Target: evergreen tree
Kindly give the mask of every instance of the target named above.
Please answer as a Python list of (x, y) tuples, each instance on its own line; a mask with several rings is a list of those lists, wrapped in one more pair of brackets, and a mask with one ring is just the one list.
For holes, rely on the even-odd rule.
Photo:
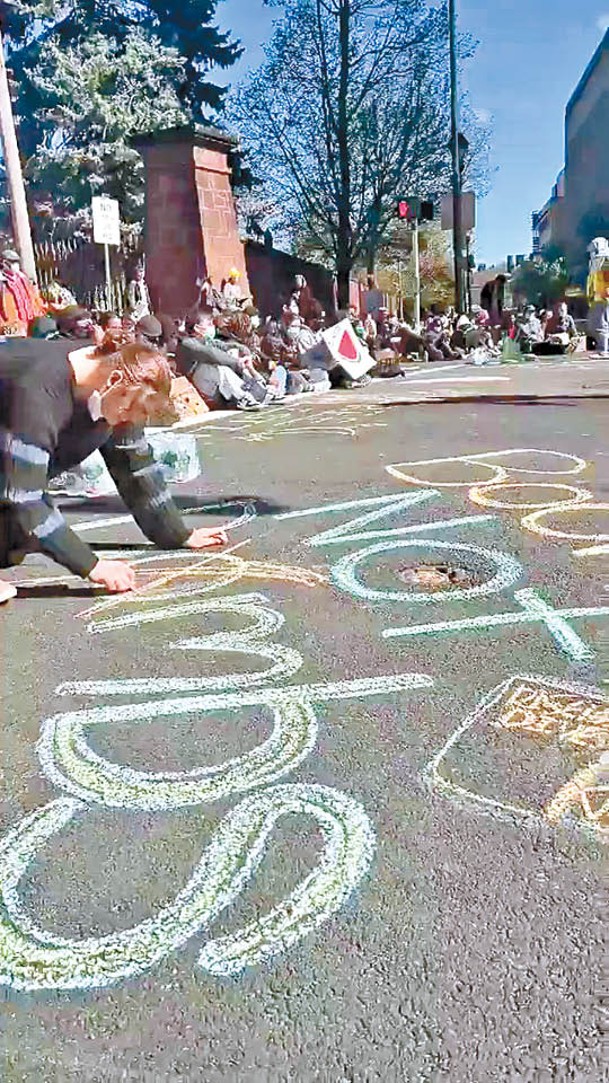
[(104, 191), (119, 197), (128, 217), (137, 218), (143, 202), (141, 165), (128, 140), (133, 134), (188, 123), (214, 120), (213, 114), (222, 108), (225, 91), (208, 78), (212, 66), (227, 68), (241, 55), (241, 47), (213, 24), (217, 0), (181, 0), (180, 4), (165, 0), (18, 0), (2, 4), (9, 66), (13, 71), (20, 145), (26, 161), (26, 172), (32, 193), (44, 197), (50, 192), (72, 210), (89, 205), (91, 195)]

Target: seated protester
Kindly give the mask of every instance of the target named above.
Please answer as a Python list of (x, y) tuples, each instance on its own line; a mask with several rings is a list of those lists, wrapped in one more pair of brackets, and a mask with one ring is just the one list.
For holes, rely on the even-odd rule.
[(93, 344), (95, 333), (95, 324), (91, 312), (79, 306), (72, 306), (59, 313), (55, 317), (60, 337), (70, 339), (87, 340)]
[(256, 398), (247, 390), (244, 378), (248, 376), (246, 362), (215, 341), (216, 329), (212, 313), (208, 311), (200, 311), (197, 315), (191, 316), (186, 320), (184, 336), (179, 340), (176, 348), (175, 363), (178, 373), (188, 378), (211, 407), (224, 407), (228, 404), (243, 410), (259, 409), (260, 405)]
[(422, 335), (417, 335), (414, 330), (405, 320), (398, 328), (397, 348), (400, 356), (407, 357), (412, 354), (423, 356), (425, 352), (425, 343)]
[(159, 320), (153, 315), (146, 315), (140, 319), (136, 325), (135, 332), (136, 341), (161, 348), (163, 347), (163, 328)]
[(376, 322), (372, 314), (368, 313), (365, 318), (364, 323), (364, 340), (369, 350), (372, 354), (376, 346), (378, 331)]
[(111, 311), (107, 311), (99, 314), (96, 319), (96, 325), (101, 328), (104, 332), (110, 329), (113, 330), (117, 330), (122, 328), (123, 324), (121, 316)]
[(55, 279), (49, 285), (44, 288), (44, 293), (50, 313), (54, 316), (69, 307), (77, 307), (77, 302), (73, 293), (66, 287)]
[(488, 340), (490, 332), (490, 326), (488, 318), (488, 313), (484, 310), (478, 308), (474, 314), (473, 322), (470, 322), (464, 329), (465, 347), (468, 351), (477, 349), (488, 344)]
[(511, 340), (515, 340), (517, 333), (517, 329), (516, 318), (513, 312), (504, 311), (502, 315), (501, 325), (500, 326), (501, 334)]
[(197, 279), (197, 285), (200, 285), (199, 295), (196, 307), (198, 309), (210, 309), (213, 311), (221, 311), (224, 306), (222, 295), (213, 285), (211, 277), (207, 276), (203, 281)]
[[(160, 548), (208, 548), (226, 543), (224, 530), (192, 529), (185, 525), (166, 487), (161, 468), (156, 465), (142, 428), (168, 406), (172, 375), (166, 359), (156, 349), (132, 342), (111, 353), (76, 357), (66, 340), (44, 341), (21, 339), (0, 344), (0, 569), (20, 563), (28, 552), (42, 552), (73, 573), (116, 593), (134, 589), (136, 575), (130, 566), (120, 561), (100, 559), (79, 535), (73, 532), (46, 492), (50, 478), (79, 464), (98, 448), (119, 492), (143, 533)], [(6, 601), (17, 593), (11, 583), (0, 581), (0, 600)]]
[(528, 353), (535, 352), (535, 347), (539, 347), (544, 341), (544, 334), (541, 321), (538, 316), (534, 305), (527, 305), (524, 311), (524, 315), (518, 323), (518, 327), (516, 341), (520, 344), (523, 351)]
[(263, 404), (268, 405), (274, 402), (281, 402), (285, 399), (287, 391), (288, 375), (287, 368), (283, 365), (270, 361), (268, 365), (269, 374), (266, 385), (266, 389)]
[(437, 314), (431, 314), (426, 321), (424, 336), (425, 347), (430, 361), (453, 360), (459, 358), (459, 353), (451, 348), (449, 341), (447, 329), (443, 317)]
[(221, 301), (223, 309), (227, 310), (239, 308), (250, 301), (251, 299), (243, 296), (242, 288), (239, 284), (241, 274), (236, 268), (232, 268), (229, 272), (227, 279), (223, 281), (221, 289)]
[(450, 340), (451, 348), (461, 351), (467, 352), (466, 333), (473, 328), (474, 326), (470, 319), (467, 315), (462, 315), (456, 321)]
[(134, 336), (138, 318), (132, 310), (126, 310), (121, 319), (121, 325), (124, 330)]
[(578, 332), (573, 317), (569, 314), (567, 305), (564, 301), (556, 305), (546, 327), (546, 337), (566, 347), (573, 338), (577, 337)]
[(56, 320), (49, 316), (41, 316), (32, 320), (28, 328), (28, 336), (34, 339), (45, 340), (52, 340), (60, 337)]

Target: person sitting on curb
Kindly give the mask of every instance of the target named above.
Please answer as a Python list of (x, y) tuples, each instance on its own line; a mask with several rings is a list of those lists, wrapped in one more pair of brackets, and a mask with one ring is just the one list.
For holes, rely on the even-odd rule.
[(175, 365), (179, 374), (187, 377), (211, 408), (233, 405), (242, 410), (260, 410), (260, 404), (246, 387), (245, 380), (250, 376), (246, 362), (235, 356), (227, 349), (223, 349), (214, 343), (216, 329), (212, 313), (202, 310), (186, 319), (185, 334), (178, 343), (175, 356)]
[[(98, 558), (53, 505), (47, 491), (50, 478), (79, 464), (98, 448), (120, 494), (142, 532), (161, 549), (186, 548), (197, 550), (226, 544), (226, 533), (220, 529), (189, 529), (183, 521), (166, 487), (161, 467), (156, 464), (142, 429), (145, 423), (167, 409), (171, 387), (171, 371), (165, 357), (158, 350), (139, 343), (127, 343), (111, 354), (91, 353), (75, 357), (66, 340), (15, 339), (0, 345), (0, 569), (20, 563), (28, 552), (41, 552), (72, 572), (116, 594), (135, 588), (135, 571), (126, 563)], [(7, 601), (17, 593), (12, 583), (0, 579), (0, 602)]]

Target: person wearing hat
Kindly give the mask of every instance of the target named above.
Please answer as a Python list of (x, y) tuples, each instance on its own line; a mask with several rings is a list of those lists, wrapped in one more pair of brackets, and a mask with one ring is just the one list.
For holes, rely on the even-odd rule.
[(226, 280), (222, 286), (222, 297), (226, 308), (236, 308), (240, 306), (243, 301), (241, 288), (239, 282), (241, 275), (237, 268), (232, 268), (229, 272)]
[(137, 323), (135, 329), (136, 340), (152, 345), (159, 346), (163, 346), (163, 328), (161, 323), (154, 315), (150, 314), (140, 319)]
[(31, 321), (46, 314), (46, 308), (37, 287), (21, 269), (19, 255), (14, 249), (4, 249), (0, 257), (0, 333), (23, 336), (27, 336)]
[(55, 317), (60, 337), (82, 341), (94, 342), (95, 325), (92, 314), (86, 309), (77, 305), (66, 308)]

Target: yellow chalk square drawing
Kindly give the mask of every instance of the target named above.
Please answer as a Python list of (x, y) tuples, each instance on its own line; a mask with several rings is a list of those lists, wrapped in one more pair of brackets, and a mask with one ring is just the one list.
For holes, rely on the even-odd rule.
[[(601, 835), (609, 834), (609, 699), (595, 688), (572, 684), (545, 677), (526, 675), (509, 678), (490, 692), (450, 737), (426, 768), (426, 778), (434, 789), (465, 804), (508, 818), (524, 820), (539, 819), (553, 825), (563, 823)], [(555, 791), (549, 800), (539, 793), (537, 802), (529, 800), (528, 805), (491, 797), (460, 784), (451, 776), (450, 757), (467, 734), (488, 739), (502, 732), (539, 740), (539, 753), (552, 747), (561, 751), (574, 768), (572, 777), (562, 781), (557, 779)], [(531, 777), (537, 769), (536, 761), (530, 763)]]

